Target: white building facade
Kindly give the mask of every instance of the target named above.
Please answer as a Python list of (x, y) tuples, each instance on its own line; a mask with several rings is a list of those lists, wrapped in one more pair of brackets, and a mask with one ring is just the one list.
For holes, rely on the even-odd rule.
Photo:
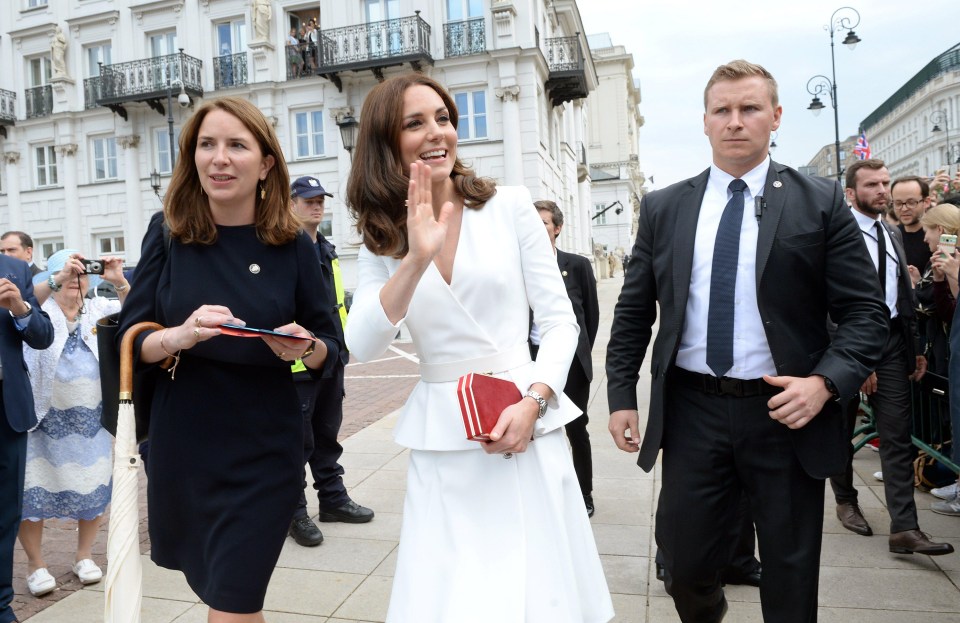
[(884, 160), (893, 178), (908, 175), (932, 176), (940, 169), (950, 168), (954, 174), (960, 162), (960, 44), (957, 44), (932, 60), (863, 121), (862, 125), (869, 140), (873, 156)]
[[(347, 289), (355, 286), (355, 262), (359, 241), (342, 199), (351, 164), (337, 125), (347, 116), (359, 117), (364, 97), (380, 79), (416, 69), (433, 76), (448, 88), (460, 108), (460, 157), (479, 172), (503, 184), (527, 186), (534, 197), (556, 200), (568, 217), (560, 244), (569, 251), (590, 254), (592, 199), (589, 179), (577, 175), (588, 127), (587, 96), (598, 84), (575, 0), (313, 0), (12, 0), (0, 4), (0, 66), (13, 69), (0, 74), (0, 230), (23, 230), (33, 236), (39, 263), (63, 246), (79, 248), (88, 255), (116, 254), (135, 265), (148, 218), (162, 206), (181, 126), (202, 99), (229, 94), (253, 101), (274, 124), (292, 177), (315, 175), (335, 197), (328, 200), (324, 232), (339, 248)], [(288, 45), (288, 33), (315, 19), (320, 27), (302, 43)], [(150, 187), (153, 171), (159, 174), (159, 192)]]
[(640, 166), (639, 151), (639, 132), (644, 122), (639, 110), (641, 94), (638, 82), (632, 76), (634, 65), (633, 56), (621, 45), (614, 45), (607, 33), (589, 36), (591, 50), (598, 77), (598, 88), (588, 99), (588, 143), (586, 151), (592, 190), (592, 229), (594, 245), (621, 258), (631, 250), (635, 233), (641, 198), (645, 191), (645, 178)]

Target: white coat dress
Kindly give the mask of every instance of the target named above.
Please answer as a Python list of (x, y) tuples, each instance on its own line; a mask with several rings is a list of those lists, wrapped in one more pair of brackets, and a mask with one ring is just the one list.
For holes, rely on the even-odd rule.
[[(411, 450), (398, 560), (388, 614), (387, 623), (601, 623), (613, 618), (613, 608), (562, 427), (581, 413), (562, 392), (577, 342), (578, 327), (545, 231), (528, 191), (521, 187), (500, 187), (481, 210), (465, 208), (450, 285), (432, 263), (420, 280), (405, 317), (395, 325), (388, 320), (379, 299), (380, 290), (397, 269), (401, 260), (376, 255), (362, 246), (358, 256), (359, 279), (346, 329), (346, 340), (352, 354), (363, 362), (382, 355), (402, 324), (408, 328), (421, 361), (422, 378), (411, 393), (395, 429), (395, 441)], [(554, 393), (546, 415), (535, 424), (535, 438), (526, 451), (508, 458), (485, 453), (478, 442), (466, 440), (456, 392), (457, 378), (466, 372), (489, 372), (513, 380), (522, 393), (536, 381), (548, 385)], [(530, 308), (542, 335), (537, 361), (531, 363), (527, 349)]]

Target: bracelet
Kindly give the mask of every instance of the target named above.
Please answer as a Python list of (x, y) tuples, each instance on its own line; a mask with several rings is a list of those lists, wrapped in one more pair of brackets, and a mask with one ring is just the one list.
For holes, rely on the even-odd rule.
[(161, 331), (160, 338), (160, 345), (161, 349), (168, 358), (172, 358), (175, 362), (167, 370), (171, 375), (171, 380), (175, 380), (175, 370), (180, 361), (180, 354), (183, 349), (179, 349), (175, 355), (168, 352), (163, 343), (163, 339), (167, 330), (166, 328)]
[(131, 288), (129, 283), (124, 283), (126, 284), (114, 285), (114, 287), (115, 291), (119, 294), (127, 291)]
[(52, 292), (58, 292), (62, 289), (62, 285), (57, 284), (54, 278), (53, 273), (47, 278), (47, 283), (50, 288)]

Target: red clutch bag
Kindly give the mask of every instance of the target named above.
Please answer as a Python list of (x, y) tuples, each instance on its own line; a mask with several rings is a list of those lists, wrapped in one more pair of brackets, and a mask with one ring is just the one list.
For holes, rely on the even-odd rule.
[(503, 410), (509, 406), (521, 401), (523, 397), (514, 382), (483, 374), (471, 373), (459, 378), (457, 391), (467, 440), (484, 441), (489, 440), (489, 434), (495, 426)]

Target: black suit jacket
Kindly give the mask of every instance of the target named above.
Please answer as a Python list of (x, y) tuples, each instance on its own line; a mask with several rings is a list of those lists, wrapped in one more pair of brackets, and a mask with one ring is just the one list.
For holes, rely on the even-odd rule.
[(919, 339), (916, 310), (916, 295), (909, 274), (904, 245), (900, 230), (891, 226), (880, 218), (881, 225), (888, 233), (893, 243), (894, 250), (898, 263), (898, 283), (897, 312), (901, 322), (899, 326), (903, 333), (908, 370), (912, 373), (916, 367), (916, 355), (921, 352), (919, 345)]
[(592, 350), (598, 330), (599, 320), (599, 309), (595, 276), (590, 262), (584, 257), (557, 249), (557, 259), (559, 268), (580, 329), (576, 351), (572, 365), (579, 365), (588, 381), (592, 381)]
[[(756, 256), (756, 282), (758, 306), (778, 375), (805, 377), (817, 373), (833, 380), (843, 397), (852, 397), (878, 361), (887, 335), (887, 315), (877, 279), (872, 287), (850, 277), (875, 270), (857, 225), (843, 199), (842, 189), (834, 181), (802, 175), (786, 166), (771, 161), (764, 191), (766, 207), (760, 220)], [(659, 306), (661, 317), (651, 359), (652, 386), (647, 426), (637, 463), (648, 472), (655, 463), (662, 439), (667, 374), (674, 365), (684, 325), (698, 217), (710, 169), (698, 176), (646, 195), (641, 204), (637, 235), (627, 275), (615, 312), (607, 357), (609, 410), (637, 409), (636, 387), (640, 366), (649, 342)], [(791, 431), (794, 449), (805, 471), (813, 477), (824, 478), (843, 470), (849, 450), (839, 401), (829, 401), (821, 413), (802, 428)], [(832, 343), (825, 322), (828, 314), (839, 324)]]

